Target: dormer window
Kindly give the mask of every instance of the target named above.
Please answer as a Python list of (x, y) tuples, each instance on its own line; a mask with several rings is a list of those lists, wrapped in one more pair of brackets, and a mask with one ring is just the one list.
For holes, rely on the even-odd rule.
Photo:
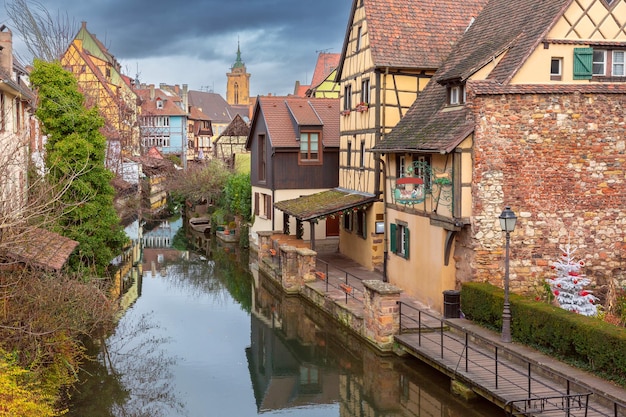
[(162, 99), (158, 98), (156, 101), (156, 108), (159, 109), (163, 109), (164, 106), (163, 101)]
[(448, 104), (452, 106), (456, 105), (460, 105), (465, 103), (465, 89), (463, 85), (453, 85), (448, 87)]

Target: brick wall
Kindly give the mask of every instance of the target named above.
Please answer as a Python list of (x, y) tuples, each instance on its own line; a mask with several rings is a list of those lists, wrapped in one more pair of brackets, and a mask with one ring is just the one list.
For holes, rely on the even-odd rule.
[(511, 238), (510, 276), (512, 292), (532, 292), (535, 285), (541, 285), (551, 272), (549, 264), (561, 256), (558, 244), (578, 245), (578, 259), (584, 259), (587, 265), (584, 271), (598, 286), (606, 286), (611, 278), (616, 286), (626, 286), (626, 96), (622, 94), (588, 95), (575, 93), (560, 95), (545, 94), (476, 96), (471, 99), (476, 121), (474, 150), (473, 213), (471, 229), (465, 237), (461, 236), (457, 257), (466, 259), (471, 251), (468, 269), (473, 279), (502, 285), (504, 250), (504, 235), (499, 226), (497, 217), (508, 204), (518, 216), (518, 224)]

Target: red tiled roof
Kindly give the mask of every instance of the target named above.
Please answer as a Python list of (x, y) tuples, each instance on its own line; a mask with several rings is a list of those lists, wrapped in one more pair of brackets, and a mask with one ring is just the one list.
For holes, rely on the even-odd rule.
[(198, 107), (194, 106), (190, 106), (190, 113), (188, 116), (189, 119), (194, 120), (203, 120), (210, 121), (211, 119), (210, 117), (201, 111)]
[[(181, 116), (186, 115), (186, 111), (181, 108), (182, 99), (178, 96), (157, 88), (154, 89), (154, 99), (151, 99), (151, 88), (146, 89), (136, 89), (135, 92), (141, 99), (141, 103), (142, 115), (152, 115), (157, 114), (175, 116)], [(157, 108), (157, 100), (162, 100), (163, 104), (163, 108)]]
[[(365, 33), (369, 38), (372, 59), (375, 67), (438, 69), (450, 53), (451, 49), (483, 7), (488, 0), (419, 0), (364, 0), (366, 27)], [(361, 0), (354, 0), (344, 41), (338, 76), (340, 78), (356, 9)]]
[[(323, 126), (322, 133), (322, 144), (327, 147), (339, 147), (339, 126), (340, 120), (339, 99), (333, 98), (304, 98), (292, 96), (260, 96), (258, 107), (267, 127), (268, 137), (273, 147), (298, 147), (297, 136), (298, 138), (297, 126)], [(253, 117), (261, 117), (259, 114)]]
[[(311, 86), (303, 86), (306, 87), (316, 87), (324, 81), (332, 72), (338, 66), (341, 54), (337, 53), (320, 53), (315, 68), (310, 85)], [(306, 90), (303, 92), (306, 93)]]

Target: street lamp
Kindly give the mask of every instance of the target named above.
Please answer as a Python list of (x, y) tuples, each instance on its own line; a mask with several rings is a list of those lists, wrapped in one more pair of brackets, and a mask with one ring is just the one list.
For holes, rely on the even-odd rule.
[(514, 231), (517, 218), (514, 213), (510, 208), (510, 206), (506, 206), (504, 210), (499, 217), (501, 230), (506, 233), (505, 267), (504, 296), (504, 305), (502, 317), (502, 333), (501, 338), (502, 342), (509, 343), (511, 342), (511, 314), (509, 300), (509, 255), (510, 233)]

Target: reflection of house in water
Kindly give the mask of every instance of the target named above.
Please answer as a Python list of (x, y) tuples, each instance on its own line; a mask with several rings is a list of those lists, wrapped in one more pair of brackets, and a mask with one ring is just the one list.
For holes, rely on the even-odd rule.
[(183, 224), (182, 216), (172, 221), (164, 220), (154, 224), (148, 224), (144, 226), (144, 231), (142, 240), (143, 252), (143, 270), (150, 270), (150, 276), (153, 278), (157, 276), (157, 271), (164, 276), (166, 272), (166, 264), (170, 261), (174, 261), (179, 259), (188, 255), (187, 253), (172, 248), (174, 237)]
[(319, 355), (315, 354), (315, 346), (306, 346), (294, 339), (289, 339), (281, 332), (274, 330), (270, 321), (257, 314), (252, 314), (251, 319), (251, 346), (246, 351), (258, 412), (284, 409), (313, 404), (333, 404), (339, 401), (339, 375), (337, 370), (324, 367)]
[(141, 243), (142, 237), (142, 229), (138, 220), (135, 220), (125, 227), (126, 234), (130, 240), (129, 245), (125, 247), (122, 253), (111, 262), (114, 266), (113, 284), (110, 291), (113, 295), (119, 298), (120, 305), (124, 311), (133, 304), (140, 295), (141, 288), (142, 268), (141, 262), (142, 254), (142, 247)]

